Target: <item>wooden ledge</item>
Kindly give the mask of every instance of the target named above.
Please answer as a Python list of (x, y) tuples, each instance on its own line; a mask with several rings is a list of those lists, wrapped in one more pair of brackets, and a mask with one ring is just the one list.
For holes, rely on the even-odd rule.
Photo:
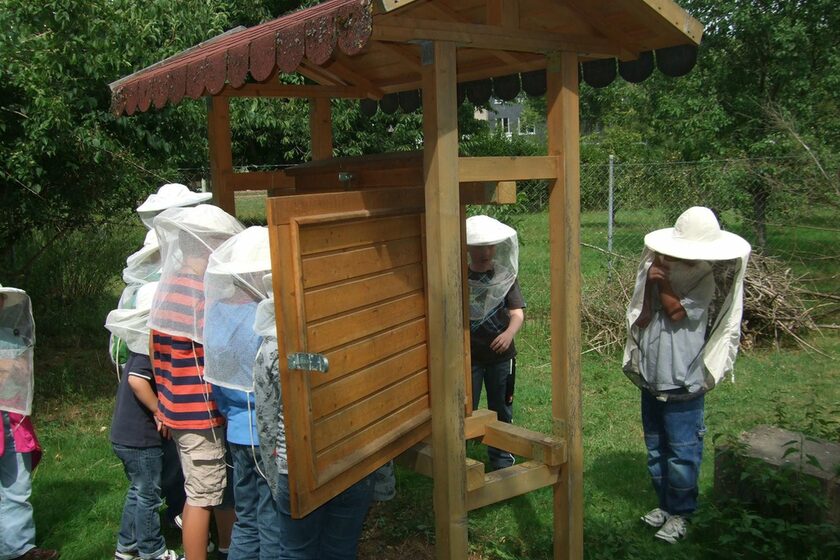
[(483, 444), (508, 451), (516, 455), (523, 456), (540, 462), (550, 466), (558, 466), (567, 462), (567, 450), (565, 442), (522, 427), (498, 421), (493, 421), (486, 425)]
[(467, 509), (471, 510), (495, 503), (557, 483), (560, 469), (550, 467), (538, 461), (529, 461), (492, 472), (485, 475), (483, 485), (472, 490), (468, 489), (466, 503)]

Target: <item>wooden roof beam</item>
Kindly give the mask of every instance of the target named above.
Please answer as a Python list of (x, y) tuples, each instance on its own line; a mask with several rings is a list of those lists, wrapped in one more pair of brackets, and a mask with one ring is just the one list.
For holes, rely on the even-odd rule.
[(373, 1), (375, 12), (382, 13), (388, 13), (394, 11), (412, 4), (420, 4), (424, 0), (375, 0)]
[(384, 92), (367, 78), (347, 66), (337, 59), (332, 59), (325, 63), (321, 68), (342, 80), (352, 85), (366, 89), (369, 92), (367, 96), (373, 99), (380, 99), (384, 96)]
[[(469, 20), (448, 5), (440, 2), (436, 2), (428, 5), (428, 7), (433, 9), (442, 17), (451, 22), (456, 22), (460, 24), (470, 24)], [(502, 51), (491, 54), (503, 62), (508, 64), (521, 62), (521, 55), (516, 55)], [(490, 8), (488, 3), (488, 14), (487, 25), (499, 26), (499, 22), (493, 21)], [(514, 29), (518, 28), (518, 15), (515, 27), (506, 27), (509, 29)]]
[(637, 2), (626, 2), (623, 6), (634, 15), (638, 16), (641, 20), (649, 22), (654, 29), (666, 23), (674, 34), (681, 33), (696, 45), (700, 43), (704, 29), (702, 24), (690, 15), (682, 8), (671, 0), (641, 0)]
[(376, 44), (382, 48), (387, 50), (396, 56), (400, 58), (400, 60), (409, 66), (411, 70), (418, 73), (418, 81), (421, 70), (421, 64), (419, 54), (413, 52), (410, 46), (402, 44), (384, 42), (380, 42)]
[(593, 8), (589, 0), (562, 0), (562, 2), (555, 0), (556, 3), (562, 3), (576, 13), (597, 31), (616, 44), (621, 45), (622, 49), (619, 57), (623, 60), (634, 60), (639, 57), (639, 53), (649, 50), (628, 37), (622, 30), (616, 27), (604, 19), (603, 14), (598, 10)]
[(610, 41), (594, 39), (583, 36), (560, 34), (528, 30), (522, 30), (517, 32), (493, 26), (440, 21), (399, 16), (390, 16), (377, 22), (372, 31), (372, 39), (380, 41), (407, 42), (424, 40), (452, 42), (464, 47), (498, 51), (545, 53), (560, 51), (572, 52), (594, 56), (617, 56), (622, 50)]

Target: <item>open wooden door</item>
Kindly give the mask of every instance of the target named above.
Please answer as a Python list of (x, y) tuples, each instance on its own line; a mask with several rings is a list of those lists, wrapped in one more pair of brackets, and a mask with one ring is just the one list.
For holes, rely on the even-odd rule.
[[(418, 188), (389, 189), (296, 195), (268, 199), (268, 212), (280, 358), (280, 371), (287, 441), (292, 516), (304, 516), (431, 433), (430, 415), (425, 282), (424, 272), (423, 191)], [(314, 368), (321, 356), (328, 361), (328, 371), (321, 372), (297, 368)], [(319, 355), (301, 358), (300, 353)]]

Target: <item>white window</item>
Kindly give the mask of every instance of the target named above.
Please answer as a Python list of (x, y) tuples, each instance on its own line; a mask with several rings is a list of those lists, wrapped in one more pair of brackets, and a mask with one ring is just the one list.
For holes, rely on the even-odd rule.
[(499, 117), (497, 126), (501, 127), (502, 130), (506, 136), (510, 137), (511, 135), (510, 119), (507, 117)]
[(536, 133), (535, 125), (533, 123), (529, 123), (520, 119), (518, 122), (518, 131), (520, 135), (535, 135)]

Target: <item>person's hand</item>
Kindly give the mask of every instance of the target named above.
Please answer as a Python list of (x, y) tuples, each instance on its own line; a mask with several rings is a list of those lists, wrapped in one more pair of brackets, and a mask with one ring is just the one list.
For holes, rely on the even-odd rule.
[(658, 284), (667, 280), (669, 271), (669, 264), (658, 254), (649, 268), (647, 277), (649, 281), (654, 282)]
[(513, 334), (506, 331), (500, 334), (491, 342), (490, 347), (494, 352), (499, 353), (503, 353), (508, 350), (513, 340)]
[(170, 429), (163, 423), (162, 419), (157, 415), (161, 414), (158, 412), (154, 419), (157, 431), (159, 432), (164, 439), (171, 439), (171, 434)]

